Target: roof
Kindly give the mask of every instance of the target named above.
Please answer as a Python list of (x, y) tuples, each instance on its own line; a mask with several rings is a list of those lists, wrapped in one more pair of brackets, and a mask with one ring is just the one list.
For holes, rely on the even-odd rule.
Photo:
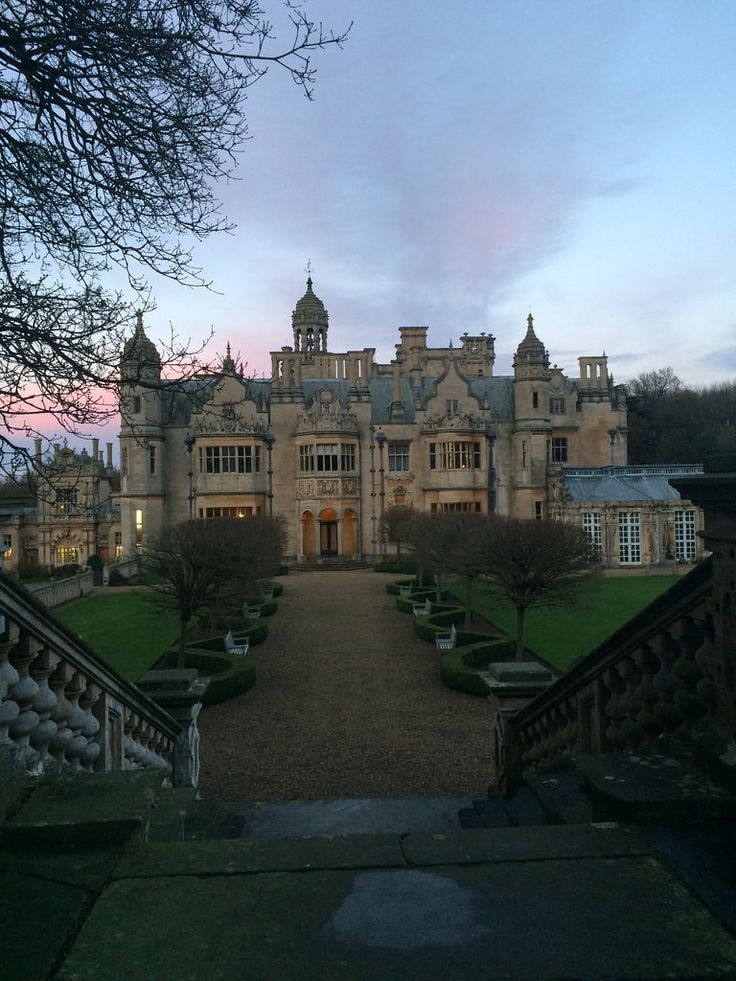
[(565, 490), (573, 502), (600, 502), (607, 503), (630, 502), (674, 501), (681, 500), (680, 494), (668, 481), (673, 477), (702, 472), (702, 467), (682, 465), (665, 467), (615, 467), (578, 469), (562, 468), (562, 474)]

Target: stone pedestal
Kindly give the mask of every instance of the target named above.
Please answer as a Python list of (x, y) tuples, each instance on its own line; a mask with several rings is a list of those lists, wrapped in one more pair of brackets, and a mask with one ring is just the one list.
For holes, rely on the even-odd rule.
[(198, 786), (199, 766), (199, 736), (197, 726), (197, 719), (202, 707), (202, 698), (209, 683), (209, 678), (200, 676), (195, 669), (166, 669), (147, 672), (138, 682), (138, 687), (164, 709), (183, 727), (176, 744), (174, 754), (173, 780), (174, 786), (193, 787)]
[(487, 671), (479, 673), (491, 691), (488, 697), (492, 710), (492, 755), (495, 767), (496, 783), (492, 790), (504, 796), (514, 794), (521, 778), (521, 758), (514, 728), (509, 722), (517, 712), (554, 682), (555, 677), (551, 671), (534, 661), (493, 662)]

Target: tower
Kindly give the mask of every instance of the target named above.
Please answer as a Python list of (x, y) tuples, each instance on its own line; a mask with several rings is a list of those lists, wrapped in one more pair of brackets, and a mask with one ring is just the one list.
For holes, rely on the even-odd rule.
[(308, 356), (318, 353), (327, 353), (328, 313), (322, 302), (314, 293), (312, 289), (312, 280), (310, 275), (307, 281), (307, 288), (306, 292), (296, 305), (292, 315), (294, 350)]

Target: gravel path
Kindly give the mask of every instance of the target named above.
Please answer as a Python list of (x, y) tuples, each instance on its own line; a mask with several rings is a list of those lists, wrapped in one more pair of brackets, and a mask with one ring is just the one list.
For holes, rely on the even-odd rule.
[(485, 699), (450, 691), (439, 680), (435, 648), (415, 636), (410, 616), (396, 611), (395, 598), (385, 593), (384, 584), (396, 576), (362, 571), (297, 573), (286, 577), (277, 615), (269, 619), (269, 638), (249, 653), (256, 660), (258, 676), (254, 689), (203, 712), (199, 720), (202, 743), (201, 793), (205, 798), (225, 800), (269, 800), (458, 795), (484, 793), (491, 779), (490, 740), (490, 708)]

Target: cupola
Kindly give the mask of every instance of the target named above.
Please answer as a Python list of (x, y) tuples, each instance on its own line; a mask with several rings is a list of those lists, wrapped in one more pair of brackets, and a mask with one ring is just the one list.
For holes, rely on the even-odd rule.
[(294, 351), (310, 355), (316, 352), (327, 352), (328, 313), (323, 303), (315, 294), (312, 288), (313, 284), (311, 274), (307, 281), (307, 291), (297, 303), (292, 315), (292, 320), (294, 343)]
[(155, 344), (146, 336), (143, 326), (143, 316), (142, 311), (138, 310), (136, 316), (136, 327), (133, 337), (126, 342), (123, 349), (121, 360), (121, 375), (124, 380), (136, 383), (139, 379), (152, 378), (159, 379), (161, 371), (161, 359)]

